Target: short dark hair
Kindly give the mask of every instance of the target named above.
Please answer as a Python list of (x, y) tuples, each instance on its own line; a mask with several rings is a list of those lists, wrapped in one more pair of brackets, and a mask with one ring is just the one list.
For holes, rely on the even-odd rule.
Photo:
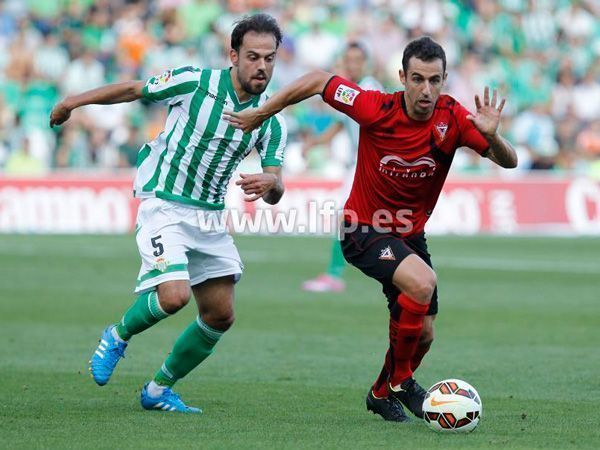
[(271, 34), (275, 37), (276, 43), (276, 48), (278, 48), (282, 40), (282, 33), (275, 19), (270, 15), (263, 13), (259, 13), (251, 16), (247, 16), (235, 23), (235, 27), (231, 35), (231, 48), (238, 52), (242, 44), (245, 34), (251, 31), (258, 33), (264, 33)]
[(413, 56), (425, 62), (430, 62), (436, 59), (441, 59), (443, 64), (443, 72), (446, 73), (446, 56), (442, 47), (436, 42), (428, 36), (424, 36), (412, 41), (407, 45), (404, 51), (402, 61), (402, 66), (405, 73), (407, 73), (409, 60)]

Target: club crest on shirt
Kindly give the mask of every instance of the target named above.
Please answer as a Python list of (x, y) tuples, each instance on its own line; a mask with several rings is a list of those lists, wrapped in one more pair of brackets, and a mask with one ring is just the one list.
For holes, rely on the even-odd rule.
[(356, 98), (361, 92), (357, 90), (343, 84), (340, 84), (337, 88), (335, 93), (334, 100), (352, 107)]
[(443, 141), (445, 137), (446, 133), (448, 129), (448, 124), (444, 122), (440, 122), (435, 125), (435, 128), (441, 141)]
[(155, 77), (153, 83), (155, 85), (162, 85), (168, 83), (168, 82), (171, 78), (172, 73), (171, 70), (167, 70), (160, 75)]
[(388, 246), (380, 250), (379, 260), (388, 260), (392, 261), (396, 260), (395, 256), (390, 246)]

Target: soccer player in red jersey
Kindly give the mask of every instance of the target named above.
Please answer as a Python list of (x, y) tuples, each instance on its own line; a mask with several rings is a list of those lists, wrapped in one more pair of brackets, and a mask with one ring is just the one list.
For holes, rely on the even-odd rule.
[(248, 132), (284, 108), (319, 93), (324, 101), (360, 124), (360, 132), (357, 167), (351, 193), (344, 210), (345, 228), (342, 245), (345, 258), (367, 275), (379, 281), (387, 298), (390, 313), (389, 330), (389, 346), (381, 373), (367, 395), (367, 409), (388, 420), (403, 422), (408, 420), (402, 404), (418, 417), (422, 417), (422, 402), (426, 392), (414, 381), (413, 374), (433, 342), (433, 322), (437, 313), (437, 278), (433, 270), (424, 235), (424, 227), (435, 206), (457, 148), (465, 146), (505, 168), (516, 168), (517, 158), (514, 148), (497, 131), (505, 99), (498, 102), (496, 90), (490, 98), (489, 88), (485, 88), (483, 99), (475, 95), (476, 111), (473, 115), (454, 99), (441, 93), (447, 75), (445, 53), (441, 46), (427, 36), (410, 42), (403, 53), (402, 68), (398, 75), (406, 90), (389, 94), (361, 89), (358, 85), (333, 74), (321, 71), (310, 72), (285, 87), (257, 109), (227, 114), (228, 120), (236, 127)]

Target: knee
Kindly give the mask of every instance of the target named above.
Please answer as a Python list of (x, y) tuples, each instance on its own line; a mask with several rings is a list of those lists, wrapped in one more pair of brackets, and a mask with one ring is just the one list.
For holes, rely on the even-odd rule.
[(190, 287), (184, 286), (180, 287), (173, 287), (160, 291), (158, 296), (160, 304), (164, 311), (170, 314), (174, 313), (186, 306), (190, 299), (191, 293)]
[(228, 311), (212, 312), (206, 312), (202, 317), (203, 322), (212, 328), (223, 332), (228, 330), (234, 324), (235, 318), (233, 310)]
[(433, 295), (436, 286), (437, 280), (435, 273), (431, 270), (428, 274), (425, 274), (414, 280), (404, 291), (411, 298), (420, 303), (429, 303)]

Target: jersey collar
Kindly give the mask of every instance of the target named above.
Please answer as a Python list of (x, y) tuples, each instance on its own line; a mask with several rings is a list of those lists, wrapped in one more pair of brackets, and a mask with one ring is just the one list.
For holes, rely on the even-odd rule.
[(434, 110), (434, 111), (430, 118), (424, 121), (417, 120), (410, 117), (407, 110), (405, 98), (405, 91), (400, 91), (401, 93), (401, 105), (405, 116), (409, 122), (413, 124), (422, 126), (427, 124), (431, 122), (432, 121), (436, 111), (435, 110), (437, 107), (437, 101)]
[(233, 101), (234, 105), (234, 109), (237, 111), (245, 109), (251, 106), (256, 107), (258, 106), (258, 102), (260, 98), (260, 95), (253, 96), (245, 102), (240, 102), (236, 92), (233, 85), (231, 78), (231, 67), (227, 70), (228, 74), (225, 78), (227, 88), (229, 95)]

